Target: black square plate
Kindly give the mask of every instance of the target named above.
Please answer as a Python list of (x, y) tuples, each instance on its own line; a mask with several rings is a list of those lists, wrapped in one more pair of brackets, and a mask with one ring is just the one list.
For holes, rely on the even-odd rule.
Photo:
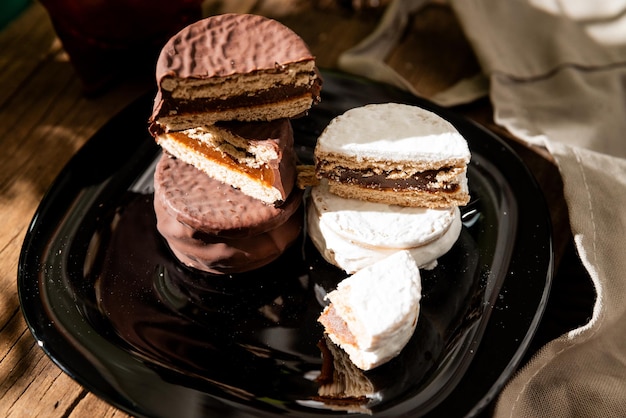
[[(262, 269), (236, 276), (216, 277), (187, 270), (173, 258), (156, 230), (152, 203), (152, 175), (160, 150), (146, 131), (153, 96), (145, 96), (111, 120), (71, 160), (43, 199), (26, 236), (19, 264), (18, 287), (22, 310), (31, 331), (46, 354), (63, 370), (96, 395), (134, 416), (166, 417), (225, 416), (297, 416), (340, 415), (348, 412), (317, 398), (317, 377), (322, 363), (319, 346), (322, 330), (316, 319), (323, 308), (318, 298), (346, 275), (324, 262), (305, 236), (276, 261)], [(473, 156), (467, 173), (472, 201), (462, 209), (463, 229), (457, 243), (433, 270), (422, 272), (423, 296), (421, 313), (414, 336), (398, 358), (364, 375), (376, 389), (376, 396), (359, 408), (376, 416), (461, 416), (477, 414), (494, 398), (518, 366), (544, 311), (552, 277), (553, 259), (549, 218), (543, 196), (524, 164), (505, 143), (487, 131), (449, 111), (392, 88), (338, 73), (324, 72), (322, 102), (305, 117), (292, 120), (297, 151), (302, 162), (311, 162), (315, 140), (331, 119), (350, 108), (370, 103), (397, 102), (422, 106), (451, 121), (466, 138)]]

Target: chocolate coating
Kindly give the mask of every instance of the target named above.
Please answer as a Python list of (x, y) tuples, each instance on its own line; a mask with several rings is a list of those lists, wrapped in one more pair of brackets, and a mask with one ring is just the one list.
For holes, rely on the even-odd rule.
[(175, 256), (185, 265), (207, 272), (219, 274), (249, 271), (267, 264), (280, 256), (299, 236), (303, 225), (303, 214), (301, 210), (302, 191), (295, 189), (283, 206), (277, 208), (250, 197), (231, 187), (211, 178), (190, 165), (164, 154), (158, 163), (155, 174), (155, 188), (154, 207), (157, 219), (157, 229), (166, 240)]
[(214, 77), (223, 77), (236, 74), (244, 74), (262, 70), (281, 71), (281, 66), (293, 63), (313, 60), (314, 58), (303, 40), (291, 30), (277, 21), (256, 15), (246, 14), (224, 14), (210, 17), (190, 25), (171, 38), (163, 48), (156, 65), (156, 77), (159, 84), (164, 77), (171, 76), (182, 78), (191, 78), (206, 79)]
[(229, 130), (233, 133), (249, 141), (249, 143), (256, 147), (265, 147), (274, 149), (279, 158), (267, 162), (266, 167), (272, 172), (271, 179), (271, 187), (280, 191), (284, 202), (291, 193), (296, 182), (297, 170), (296, 172), (297, 157), (294, 148), (293, 131), (289, 119), (280, 119), (280, 120), (268, 122), (246, 122), (248, 123), (234, 122), (218, 124), (223, 128)]

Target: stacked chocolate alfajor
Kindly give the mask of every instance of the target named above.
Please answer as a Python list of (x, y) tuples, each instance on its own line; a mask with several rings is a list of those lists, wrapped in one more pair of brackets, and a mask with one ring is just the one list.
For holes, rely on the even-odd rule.
[(204, 271), (219, 274), (247, 271), (265, 265), (279, 256), (297, 237), (302, 227), (297, 214), (302, 191), (295, 187), (296, 162), (290, 118), (305, 114), (319, 99), (321, 83), (314, 59), (304, 41), (292, 31), (277, 21), (260, 16), (244, 14), (225, 14), (210, 17), (188, 26), (169, 40), (162, 50), (156, 66), (157, 91), (149, 130), (164, 151), (155, 173), (155, 209), (157, 216), (157, 227), (178, 259), (188, 266)]

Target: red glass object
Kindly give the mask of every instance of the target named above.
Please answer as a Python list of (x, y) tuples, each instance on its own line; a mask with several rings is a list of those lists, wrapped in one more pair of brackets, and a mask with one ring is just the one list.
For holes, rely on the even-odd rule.
[(155, 64), (160, 50), (167, 40), (179, 30), (202, 17), (201, 0), (40, 0), (48, 12), (56, 32), (70, 58), (87, 94), (95, 94), (100, 93), (114, 82), (124, 77), (136, 77), (153, 76)]

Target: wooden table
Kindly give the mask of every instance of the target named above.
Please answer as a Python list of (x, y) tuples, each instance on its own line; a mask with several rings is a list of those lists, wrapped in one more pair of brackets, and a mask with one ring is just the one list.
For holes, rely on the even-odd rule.
[[(98, 97), (86, 97), (74, 70), (55, 33), (45, 9), (35, 2), (13, 24), (0, 31), (0, 168), (0, 311), (0, 415), (8, 417), (46, 417), (125, 416), (127, 415), (102, 401), (76, 383), (48, 359), (32, 337), (21, 314), (16, 287), (18, 257), (29, 224), (40, 200), (61, 169), (77, 150), (104, 124), (133, 100), (153, 87), (151, 77), (122, 80)], [(573, 250), (559, 175), (553, 164), (540, 151), (529, 149), (492, 123), (489, 100), (485, 99), (454, 109), (500, 134), (517, 150), (536, 176), (548, 200), (554, 227), (556, 259), (559, 268), (547, 313), (532, 349), (585, 320), (590, 304), (582, 295), (591, 288)], [(477, 70), (478, 64), (450, 9), (443, 4), (435, 3), (411, 17), (410, 28), (387, 61), (428, 97)], [(252, 12), (273, 17), (291, 27), (308, 42), (321, 68), (335, 68), (339, 54), (362, 39), (376, 27), (381, 10), (357, 12), (336, 8), (330, 0), (311, 7), (314, 2), (296, 1), (280, 2), (241, 0), (234, 2), (209, 2), (208, 13), (228, 11)]]

